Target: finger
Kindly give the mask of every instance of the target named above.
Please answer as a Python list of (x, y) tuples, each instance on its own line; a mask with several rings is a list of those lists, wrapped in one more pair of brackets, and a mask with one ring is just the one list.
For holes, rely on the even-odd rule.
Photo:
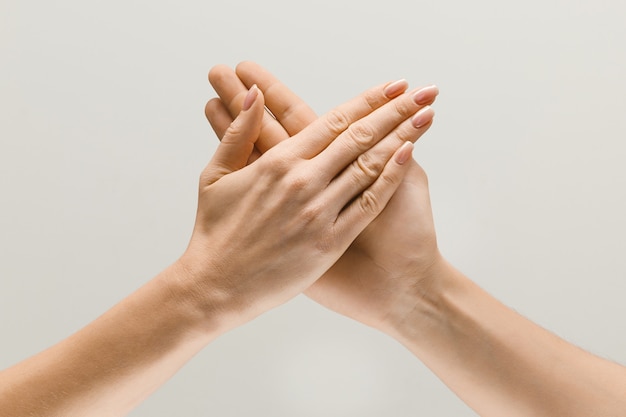
[[(217, 65), (210, 70), (209, 75), (209, 80), (211, 84), (229, 112), (232, 118), (235, 118), (239, 113), (248, 90), (233, 70), (225, 65)], [(261, 132), (257, 143), (257, 147), (260, 151), (265, 152), (276, 144), (290, 136), (275, 118), (268, 114), (264, 114), (261, 127)]]
[(225, 65), (216, 65), (209, 70), (208, 78), (210, 83), (230, 113), (234, 119), (239, 113), (245, 97), (248, 91), (246, 87), (231, 68)]
[(426, 107), (418, 112), (423, 114), (420, 127), (416, 128), (413, 124), (413, 120), (407, 120), (399, 126), (387, 137), (371, 149), (360, 155), (334, 179), (330, 183), (327, 188), (336, 210), (342, 209), (353, 197), (356, 193), (360, 193), (374, 182), (381, 174), (385, 166), (396, 151), (406, 142), (414, 142), (431, 127), (434, 113), (430, 107)]
[(254, 146), (260, 132), (261, 123), (264, 112), (264, 103), (262, 93), (256, 86), (253, 86), (247, 95), (243, 104), (242, 111), (230, 125), (226, 131), (211, 161), (203, 173), (203, 184), (210, 185), (225, 175), (243, 168), (247, 163), (252, 154)]
[[(221, 141), (228, 128), (233, 121), (232, 117), (223, 103), (219, 98), (215, 98), (206, 103), (205, 110), (205, 114), (218, 138)], [(261, 156), (261, 152), (255, 147), (250, 156), (246, 165), (250, 164), (256, 160)]]
[(220, 141), (233, 121), (233, 119), (227, 108), (219, 98), (213, 98), (205, 105), (205, 114), (211, 126)]
[[(330, 180), (347, 166), (383, 139), (402, 122), (413, 116), (413, 120), (417, 123), (407, 139), (413, 141), (417, 140), (417, 133), (416, 129), (426, 124), (426, 116), (432, 117), (430, 107), (423, 107), (415, 101), (415, 96), (422, 91), (418, 90), (401, 96), (386, 104), (365, 117), (351, 124), (348, 129), (331, 142), (328, 146), (315, 160), (318, 169), (324, 173), (326, 180)], [(427, 110), (418, 112), (422, 108)]]
[(435, 85), (428, 85), (415, 90), (416, 91), (413, 98), (416, 103), (422, 105), (432, 105), (439, 93), (439, 88)]
[(401, 183), (411, 164), (407, 163), (411, 157), (413, 146), (412, 142), (405, 142), (394, 154), (392, 158), (388, 161), (379, 177), (366, 189), (355, 198), (339, 215), (335, 224), (335, 235), (343, 237), (349, 242), (353, 241), (383, 210)]
[[(312, 123), (299, 134), (293, 137), (302, 139), (294, 142), (294, 154), (309, 160), (319, 154), (340, 135), (349, 128), (351, 124), (358, 121), (390, 101), (392, 97), (405, 91), (408, 85), (405, 79), (372, 88), (346, 103), (332, 110)], [(357, 153), (353, 159), (358, 155), (363, 151)]]
[(308, 125), (317, 119), (315, 112), (298, 96), (263, 67), (251, 61), (244, 61), (237, 65), (235, 71), (240, 80), (247, 86), (255, 84), (263, 91), (266, 101), (266, 105), (279, 122), (290, 136), (297, 134)]

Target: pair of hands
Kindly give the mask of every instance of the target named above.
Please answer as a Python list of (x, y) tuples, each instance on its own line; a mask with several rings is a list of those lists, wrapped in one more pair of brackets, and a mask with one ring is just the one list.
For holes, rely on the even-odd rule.
[[(227, 317), (224, 326), (236, 326), (292, 298), (302, 292), (324, 306), (388, 333), (392, 332), (415, 306), (435, 269), (443, 262), (437, 247), (425, 172), (410, 158), (412, 144), (431, 126), (433, 113), (429, 106), (435, 99), (438, 90), (432, 86), (406, 93), (407, 83), (403, 80), (374, 88), (319, 118), (306, 104), (262, 67), (250, 61), (237, 65), (236, 72), (224, 65), (211, 69), (209, 79), (219, 96), (206, 104), (206, 115), (221, 142), (212, 160), (201, 175), (198, 213), (191, 242), (182, 260), (198, 279), (198, 294), (209, 294), (207, 309)], [(275, 117), (265, 112), (265, 105)]]

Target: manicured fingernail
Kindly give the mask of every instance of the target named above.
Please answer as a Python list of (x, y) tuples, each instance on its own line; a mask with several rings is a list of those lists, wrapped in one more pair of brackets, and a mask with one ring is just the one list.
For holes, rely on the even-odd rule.
[(258, 95), (258, 88), (255, 83), (250, 89), (247, 94), (244, 100), (242, 107), (242, 111), (245, 111), (251, 108), (253, 103), (254, 103)]
[(416, 128), (420, 128), (424, 126), (430, 122), (434, 116), (434, 110), (429, 106), (425, 106), (416, 113), (411, 119), (412, 125)]
[(404, 79), (392, 82), (385, 87), (383, 91), (385, 95), (389, 98), (393, 98), (402, 93), (408, 88), (408, 82)]
[(426, 104), (433, 100), (433, 98), (437, 96), (439, 91), (436, 85), (432, 85), (423, 88), (419, 90), (413, 94), (412, 98), (416, 104)]
[(410, 141), (406, 141), (400, 148), (397, 154), (396, 153), (395, 161), (400, 165), (404, 164), (405, 163), (410, 159), (412, 155), (412, 151), (414, 147), (413, 145)]

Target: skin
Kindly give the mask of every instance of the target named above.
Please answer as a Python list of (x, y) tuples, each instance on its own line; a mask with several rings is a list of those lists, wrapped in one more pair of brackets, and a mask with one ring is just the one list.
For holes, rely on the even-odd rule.
[(188, 248), (174, 264), (87, 326), (58, 344), (0, 373), (0, 416), (124, 416), (171, 376), (195, 354), (217, 337), (299, 294), (335, 263), (359, 234), (382, 211), (408, 171), (413, 143), (423, 131), (414, 127), (414, 115), (419, 107), (410, 96), (402, 93), (407, 83), (400, 82), (400, 90), (386, 85), (375, 87), (318, 119), (289, 139), (276, 144), (259, 157), (252, 157), (265, 115), (263, 93), (254, 87), (243, 96), (238, 117), (224, 128), (222, 141), (211, 161), (201, 174), (196, 222)]
[[(428, 184), (425, 172), (411, 160), (407, 174), (383, 212), (365, 229), (331, 269), (306, 290), (306, 294), (327, 307), (385, 332), (403, 344), (419, 358), (477, 413), (484, 417), (591, 416), (614, 417), (623, 416), (626, 409), (626, 368), (588, 353), (566, 342), (509, 309), (481, 289), (444, 259), (438, 249), (429, 200)], [(253, 83), (266, 93), (268, 107), (277, 119), (266, 114), (256, 148), (255, 158), (316, 120), (313, 111), (299, 98), (266, 70), (253, 62), (243, 62), (233, 70), (224, 66), (215, 67), (209, 74), (209, 80), (220, 97), (207, 102), (206, 114), (218, 136), (238, 112), (242, 96)], [(437, 90), (432, 88), (423, 93), (425, 105), (433, 100)]]
[[(333, 310), (384, 331), (399, 317), (404, 317), (413, 307), (413, 297), (405, 298), (405, 294), (419, 293), (421, 280), (404, 279), (407, 274), (426, 278), (433, 265), (443, 259), (438, 250), (430, 203), (426, 173), (411, 159), (407, 175), (384, 211), (359, 236), (335, 265), (304, 292), (310, 297)], [(218, 136), (237, 113), (249, 85), (257, 84), (266, 94), (268, 107), (278, 120), (266, 114), (257, 145), (259, 152), (265, 151), (278, 143), (276, 137), (284, 140), (317, 119), (314, 112), (299, 98), (261, 66), (251, 62), (245, 62), (236, 67), (236, 72), (225, 66), (215, 66), (209, 74), (209, 80), (221, 99), (213, 99), (207, 103), (206, 114)], [(425, 132), (432, 124), (432, 111), (429, 106), (435, 100), (438, 90), (429, 85), (426, 90), (420, 108), (425, 108), (430, 114), (429, 122), (421, 129)], [(413, 94), (423, 89), (418, 87)]]

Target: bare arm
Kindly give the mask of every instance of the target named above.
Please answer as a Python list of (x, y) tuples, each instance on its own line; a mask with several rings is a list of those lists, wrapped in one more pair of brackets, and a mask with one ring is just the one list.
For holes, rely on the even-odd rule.
[(420, 292), (415, 294), (415, 308), (387, 331), (416, 355), (462, 399), (482, 416), (539, 417), (567, 416), (572, 417), (613, 417), (624, 416), (626, 412), (626, 368), (591, 354), (565, 341), (503, 305), (450, 265), (443, 262), (432, 270), (432, 277), (424, 281)]
[(0, 414), (4, 416), (113, 416), (126, 414), (163, 383), (196, 353), (221, 332), (218, 314), (206, 314), (189, 295), (194, 293), (191, 287), (185, 288), (185, 282), (191, 283), (190, 278), (180, 263), (176, 263), (86, 327), (58, 344), (0, 373)]

